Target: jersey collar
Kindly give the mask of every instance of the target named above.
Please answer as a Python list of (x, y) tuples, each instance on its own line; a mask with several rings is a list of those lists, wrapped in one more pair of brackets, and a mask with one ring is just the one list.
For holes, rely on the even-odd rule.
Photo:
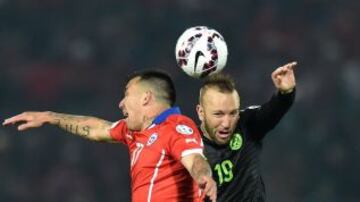
[(160, 124), (165, 121), (168, 117), (169, 116), (175, 114), (181, 114), (180, 108), (178, 107), (174, 107), (170, 108), (164, 111), (154, 119), (151, 125), (156, 125)]

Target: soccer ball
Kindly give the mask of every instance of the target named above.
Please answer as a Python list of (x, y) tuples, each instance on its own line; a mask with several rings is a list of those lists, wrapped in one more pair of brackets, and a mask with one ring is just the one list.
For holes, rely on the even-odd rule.
[(175, 50), (177, 65), (187, 74), (193, 77), (198, 78), (202, 78), (212, 74), (221, 71), (225, 67), (227, 59), (228, 52), (226, 43), (223, 37), (220, 33), (213, 29), (209, 28), (205, 26), (195, 26), (197, 27), (192, 27), (186, 30), (178, 39)]

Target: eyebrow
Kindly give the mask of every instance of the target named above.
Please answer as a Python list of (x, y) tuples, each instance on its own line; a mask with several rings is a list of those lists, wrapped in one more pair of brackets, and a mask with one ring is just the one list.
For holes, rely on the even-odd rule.
[[(220, 109), (216, 109), (211, 111), (214, 113), (215, 112), (224, 112), (224, 110)], [(230, 110), (230, 113), (235, 112), (240, 110), (238, 108), (234, 108), (236, 109)]]

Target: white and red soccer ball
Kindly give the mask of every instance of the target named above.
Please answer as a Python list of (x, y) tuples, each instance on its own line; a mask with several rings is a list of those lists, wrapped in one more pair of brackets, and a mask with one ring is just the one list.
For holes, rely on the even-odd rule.
[(221, 34), (215, 30), (204, 26), (195, 26), (197, 27), (192, 27), (186, 30), (178, 39), (175, 50), (177, 65), (187, 74), (193, 77), (198, 78), (202, 78), (207, 76), (221, 71), (225, 67), (227, 59), (228, 53), (226, 42)]

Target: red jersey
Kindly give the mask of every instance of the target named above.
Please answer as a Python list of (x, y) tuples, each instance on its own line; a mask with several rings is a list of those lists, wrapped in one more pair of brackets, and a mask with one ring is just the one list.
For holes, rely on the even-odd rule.
[(182, 157), (190, 154), (197, 153), (202, 154), (203, 148), (201, 137), (194, 122), (189, 118), (173, 111), (178, 108), (171, 108), (160, 115), (149, 128), (143, 131), (131, 131), (128, 129), (125, 121), (121, 120), (114, 125), (110, 131), (112, 138), (127, 145), (130, 153), (130, 165), (132, 193), (132, 201), (137, 202), (149, 201), (159, 202), (200, 201), (200, 194), (198, 186), (180, 161)]

